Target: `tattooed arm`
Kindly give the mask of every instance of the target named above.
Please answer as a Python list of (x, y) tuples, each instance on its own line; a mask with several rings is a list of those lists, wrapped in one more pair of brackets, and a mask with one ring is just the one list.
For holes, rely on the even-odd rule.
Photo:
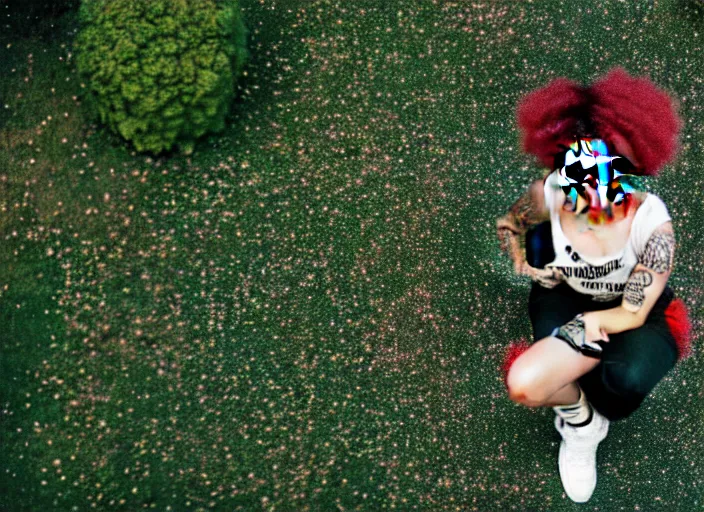
[(543, 188), (544, 179), (540, 178), (532, 182), (527, 191), (512, 205), (507, 213), (497, 221), (497, 228), (506, 228), (518, 235), (523, 235), (531, 227), (549, 219), (549, 212), (545, 204)]
[(654, 231), (646, 244), (645, 248), (625, 287), (622, 304), (622, 308), (637, 314), (644, 322), (666, 285), (672, 269), (674, 259), (675, 239), (672, 223), (668, 221), (664, 223)]
[(519, 274), (525, 260), (521, 246), (520, 239), (531, 227), (549, 219), (549, 211), (545, 204), (543, 188), (544, 179), (540, 178), (534, 181), (526, 192), (514, 203), (506, 214), (497, 220), (497, 234), (503, 251), (507, 252), (514, 262), (514, 266)]
[(669, 220), (655, 229), (647, 243), (643, 252), (639, 257), (637, 263), (626, 284), (621, 305), (611, 309), (585, 313), (585, 317), (596, 323), (607, 333), (616, 333), (642, 326), (657, 300), (665, 288), (673, 266), (675, 243), (674, 233), (672, 224)]

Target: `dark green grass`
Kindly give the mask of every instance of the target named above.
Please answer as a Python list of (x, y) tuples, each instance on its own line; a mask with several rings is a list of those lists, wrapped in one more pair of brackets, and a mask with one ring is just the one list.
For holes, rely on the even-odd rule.
[(202, 141), (192, 156), (141, 157), (86, 118), (71, 54), (75, 17), (59, 19), (56, 31), (33, 38), (6, 38), (2, 45), (0, 167), (0, 320), (2, 328), (0, 370), (0, 509), (7, 510), (456, 510), (699, 510), (702, 506), (702, 362), (699, 353), (678, 365), (630, 419), (614, 424), (599, 453), (599, 485), (589, 504), (577, 506), (564, 496), (557, 472), (557, 440), (550, 411), (519, 408), (506, 399), (499, 369), (506, 344), (531, 333), (526, 311), (529, 282), (512, 275), (510, 264), (498, 251), (493, 222), (542, 171), (518, 151), (513, 109), (520, 96), (562, 74), (588, 82), (616, 64), (651, 78), (679, 99), (685, 126), (680, 159), (648, 186), (668, 204), (678, 236), (677, 266), (670, 282), (691, 310), (698, 342), (702, 319), (702, 142), (702, 21), (700, 11), (687, 2), (605, 2), (599, 10), (564, 2), (467, 4), (443, 2), (243, 2), (253, 58), (225, 132)]

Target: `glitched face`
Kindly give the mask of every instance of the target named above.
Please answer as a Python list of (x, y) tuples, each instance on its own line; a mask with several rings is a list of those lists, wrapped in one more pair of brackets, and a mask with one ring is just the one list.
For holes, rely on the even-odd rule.
[(607, 225), (623, 215), (619, 215), (628, 209), (631, 193), (635, 190), (628, 178), (634, 167), (629, 160), (622, 156), (610, 155), (606, 143), (600, 139), (581, 139), (574, 142), (557, 162), (558, 182), (566, 196), (564, 208), (578, 215), (585, 215), (589, 224), (595, 226)]

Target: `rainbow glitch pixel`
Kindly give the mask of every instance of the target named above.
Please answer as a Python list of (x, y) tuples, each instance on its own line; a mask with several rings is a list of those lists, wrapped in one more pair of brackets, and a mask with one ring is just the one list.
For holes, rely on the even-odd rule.
[(640, 189), (637, 184), (640, 177), (629, 173), (635, 168), (628, 159), (622, 156), (611, 156), (605, 142), (600, 139), (580, 139), (571, 144), (569, 148), (559, 159), (556, 166), (558, 178), (557, 182), (567, 196), (567, 200), (572, 206), (572, 211), (576, 211), (577, 197), (580, 196), (589, 201), (583, 185), (588, 184), (598, 192), (601, 208), (605, 215), (604, 221), (608, 222), (613, 219), (612, 205), (621, 205), (628, 194)]

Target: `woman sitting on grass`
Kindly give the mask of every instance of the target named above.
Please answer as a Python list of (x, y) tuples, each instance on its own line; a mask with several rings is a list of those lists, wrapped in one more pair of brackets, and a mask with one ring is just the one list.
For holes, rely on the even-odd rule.
[[(596, 485), (596, 452), (598, 443), (606, 437), (610, 421), (623, 419), (635, 411), (653, 388), (687, 351), (689, 328), (686, 309), (667, 284), (673, 265), (675, 238), (669, 212), (660, 197), (634, 189), (634, 175), (654, 175), (674, 156), (681, 123), (668, 96), (646, 79), (635, 79), (619, 68), (587, 88), (562, 78), (528, 95), (517, 109), (524, 150), (535, 155), (554, 171), (533, 183), (527, 191), (496, 224), (502, 248), (511, 255), (517, 273), (531, 276), (534, 281), (529, 298), (529, 312), (535, 343), (512, 353), (505, 366), (509, 399), (529, 407), (550, 406), (556, 411), (555, 425), (562, 438), (558, 462), (561, 479), (567, 495), (577, 503), (589, 500)], [(526, 262), (518, 238), (530, 232), (525, 244), (530, 261)]]

